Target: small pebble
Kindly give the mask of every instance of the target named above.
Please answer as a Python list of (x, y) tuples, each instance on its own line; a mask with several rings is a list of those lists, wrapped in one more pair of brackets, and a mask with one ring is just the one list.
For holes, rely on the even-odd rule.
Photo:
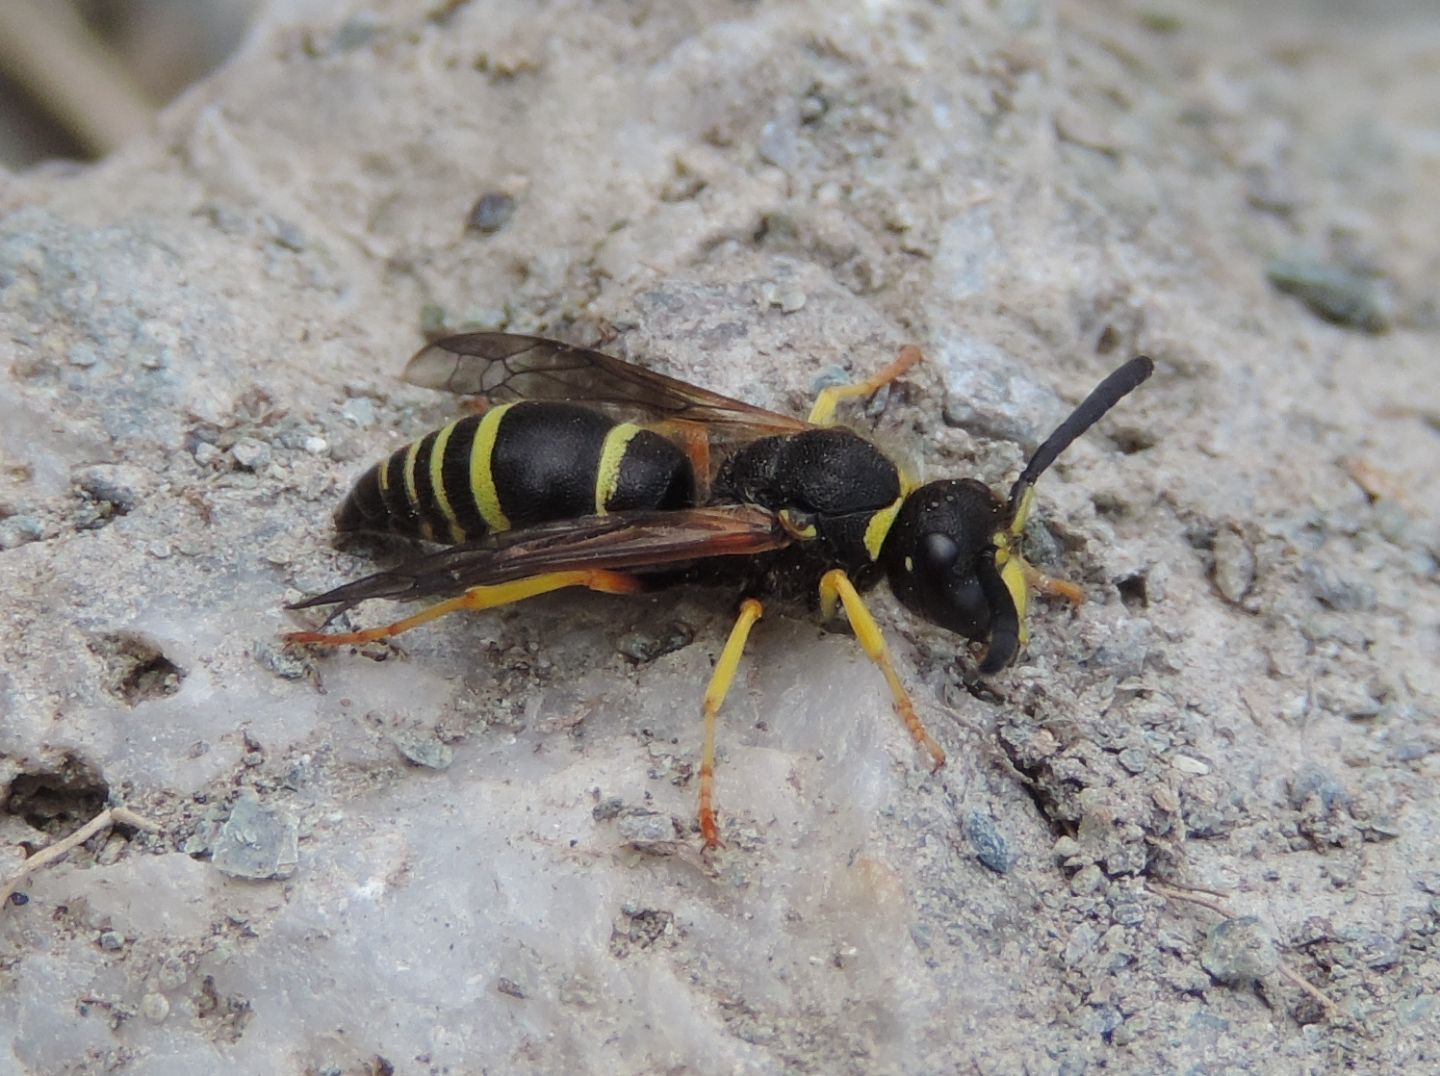
[(140, 1008), (143, 1016), (148, 1020), (157, 1024), (163, 1022), (170, 1012), (170, 1004), (163, 994), (155, 993), (148, 993), (142, 999)]
[(1258, 918), (1246, 916), (1223, 921), (1210, 929), (1200, 956), (1201, 964), (1217, 982), (1232, 985), (1250, 983), (1268, 976), (1278, 967), (1279, 958), (1272, 938)]
[(624, 800), (620, 797), (608, 797), (597, 804), (592, 810), (592, 818), (596, 821), (608, 821), (618, 817), (624, 808)]
[(118, 932), (112, 930), (102, 932), (98, 938), (98, 942), (101, 948), (110, 951), (116, 951), (123, 947), (124, 941), (123, 935)]
[(365, 428), (374, 424), (376, 420), (374, 402), (367, 397), (362, 396), (349, 399), (341, 408), (341, 413), (343, 418), (354, 426), (361, 428)]
[(1136, 926), (1144, 920), (1144, 905), (1131, 894), (1125, 894), (1123, 898), (1112, 901), (1111, 917), (1113, 922), (1121, 926)]
[(644, 664), (688, 646), (694, 640), (694, 632), (689, 626), (675, 621), (663, 632), (657, 635), (644, 632), (629, 632), (618, 641), (617, 648), (622, 655), (636, 664)]
[(179, 958), (172, 956), (166, 958), (162, 963), (158, 975), (158, 983), (162, 990), (176, 990), (184, 986), (188, 976), (184, 963)]
[(241, 437), (231, 449), (232, 457), (241, 468), (250, 471), (259, 471), (270, 463), (272, 456), (270, 447), (265, 443), (249, 437)]
[(1288, 798), (1291, 807), (1299, 811), (1314, 796), (1322, 810), (1327, 813), (1348, 806), (1349, 798), (1344, 787), (1327, 770), (1315, 763), (1305, 763), (1288, 782)]
[(1104, 874), (1096, 864), (1090, 864), (1077, 871), (1070, 881), (1070, 888), (1072, 893), (1077, 896), (1088, 896), (1096, 893), (1104, 883)]
[(118, 514), (125, 514), (134, 509), (140, 500), (139, 490), (146, 480), (146, 472), (132, 465), (114, 465), (98, 465), (86, 468), (76, 475), (76, 484), (86, 494), (95, 500), (111, 505)]
[(270, 222), (273, 238), (278, 245), (293, 252), (302, 252), (307, 246), (305, 236), (297, 224), (280, 218), (275, 218)]
[(311, 455), (320, 456), (326, 454), (329, 448), (328, 442), (324, 438), (317, 436), (310, 436), (305, 438), (303, 445), (304, 451)]
[(439, 770), (447, 768), (453, 762), (454, 752), (450, 746), (439, 741), (431, 732), (406, 731), (396, 733), (391, 737), (397, 748), (406, 759), (417, 766)]
[(258, 663), (267, 670), (283, 679), (290, 680), (303, 680), (309, 675), (310, 665), (303, 651), (279, 645), (267, 639), (256, 640), (252, 653)]
[(1142, 750), (1134, 747), (1121, 750), (1117, 758), (1122, 767), (1130, 773), (1138, 775), (1146, 770), (1148, 755)]
[(761, 295), (764, 302), (768, 306), (780, 308), (783, 313), (793, 313), (803, 308), (807, 301), (807, 295), (802, 289), (789, 285), (782, 285), (774, 283), (767, 283), (762, 289)]
[(1062, 958), (1066, 966), (1075, 967), (1082, 963), (1091, 953), (1099, 939), (1099, 934), (1089, 923), (1082, 921), (1073, 928), (1068, 939)]
[(1171, 766), (1183, 773), (1196, 776), (1208, 775), (1211, 771), (1211, 766), (1207, 763), (1189, 756), (1181, 754), (1176, 754), (1170, 760)]
[(1213, 551), (1215, 560), (1213, 577), (1216, 587), (1228, 602), (1239, 605), (1253, 585), (1256, 571), (1256, 560), (1252, 549), (1240, 534), (1229, 528), (1222, 528), (1216, 537)]
[(527, 996), (526, 991), (515, 981), (507, 977), (501, 976), (496, 983), (496, 988), (498, 992), (519, 999), (525, 999)]
[(256, 879), (282, 879), (293, 875), (298, 862), (297, 822), (279, 809), (261, 804), (253, 793), (243, 792), (235, 802), (215, 844), (212, 859), (216, 868), (232, 877)]
[(672, 846), (676, 839), (674, 825), (669, 815), (642, 809), (631, 809), (622, 811), (617, 821), (617, 828), (621, 837), (626, 843), (641, 849), (659, 851)]
[(203, 466), (211, 466), (221, 457), (222, 453), (218, 447), (208, 442), (202, 441), (195, 446), (194, 455), (196, 462)]
[(975, 849), (976, 858), (984, 866), (998, 874), (1007, 874), (1015, 862), (1003, 836), (998, 830), (994, 820), (987, 812), (973, 811), (967, 816), (966, 827), (968, 836)]
[(27, 515), (16, 515), (0, 523), (0, 550), (9, 550), (44, 538), (44, 524), (38, 517)]
[(765, 124), (761, 131), (757, 148), (761, 159), (787, 172), (795, 168), (798, 162), (798, 147), (797, 134), (793, 125), (786, 119), (773, 119)]
[(467, 218), (466, 226), (468, 230), (485, 234), (492, 234), (505, 226), (512, 217), (516, 207), (514, 197), (502, 192), (488, 192), (480, 197), (473, 206)]
[(1301, 256), (1272, 259), (1266, 270), (1269, 280), (1280, 291), (1296, 296), (1314, 313), (1327, 321), (1370, 333), (1383, 333), (1391, 328), (1394, 318), (1393, 301), (1383, 280)]

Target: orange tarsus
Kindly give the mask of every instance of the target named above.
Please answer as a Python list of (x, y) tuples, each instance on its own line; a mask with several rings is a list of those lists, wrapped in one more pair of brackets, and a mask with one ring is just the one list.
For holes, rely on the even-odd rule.
[(1085, 602), (1085, 592), (1080, 586), (1067, 580), (1051, 576), (1035, 568), (1027, 562), (1023, 562), (1023, 567), (1026, 583), (1032, 589), (1049, 597), (1062, 598), (1077, 606)]

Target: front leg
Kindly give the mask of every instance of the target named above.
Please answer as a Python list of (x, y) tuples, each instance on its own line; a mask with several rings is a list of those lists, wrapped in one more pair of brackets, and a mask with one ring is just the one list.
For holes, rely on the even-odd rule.
[(870, 658), (882, 671), (890, 687), (896, 712), (916, 742), (931, 755), (934, 770), (940, 769), (946, 762), (945, 752), (926, 730), (892, 662), (882, 634), (860, 595), (843, 570), (834, 569), (825, 573), (820, 582), (820, 595), (822, 614), (827, 620), (835, 614), (837, 601), (843, 606), (857, 640)]

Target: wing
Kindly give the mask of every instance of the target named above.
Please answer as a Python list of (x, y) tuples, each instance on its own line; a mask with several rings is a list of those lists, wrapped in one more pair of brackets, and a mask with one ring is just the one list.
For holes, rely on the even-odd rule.
[(408, 363), (401, 378), (411, 384), (463, 394), (483, 395), (498, 403), (518, 399), (557, 400), (588, 403), (653, 419), (715, 425), (758, 435), (792, 433), (811, 428), (809, 422), (754, 406), (595, 351), (541, 338), (495, 332), (477, 332), (450, 336), (422, 348)]
[(379, 572), (288, 606), (293, 609), (336, 604), (333, 616), (373, 597), (400, 600), (453, 596), (475, 586), (494, 584), (550, 572), (583, 569), (639, 571), (678, 566), (706, 558), (757, 554), (781, 548), (793, 542), (774, 513), (751, 505), (668, 511), (645, 510), (587, 517), (497, 533), (473, 543), (418, 557), (391, 570)]

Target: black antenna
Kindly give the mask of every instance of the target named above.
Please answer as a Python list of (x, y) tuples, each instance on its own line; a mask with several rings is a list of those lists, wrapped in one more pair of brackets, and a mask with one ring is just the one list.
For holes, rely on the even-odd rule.
[(1102, 381), (1034, 453), (1012, 488), (1009, 500), (1011, 516), (1016, 512), (1025, 493), (1066, 448), (1092, 426), (1124, 397), (1145, 381), (1153, 371), (1153, 360), (1146, 356), (1138, 356), (1115, 370)]

